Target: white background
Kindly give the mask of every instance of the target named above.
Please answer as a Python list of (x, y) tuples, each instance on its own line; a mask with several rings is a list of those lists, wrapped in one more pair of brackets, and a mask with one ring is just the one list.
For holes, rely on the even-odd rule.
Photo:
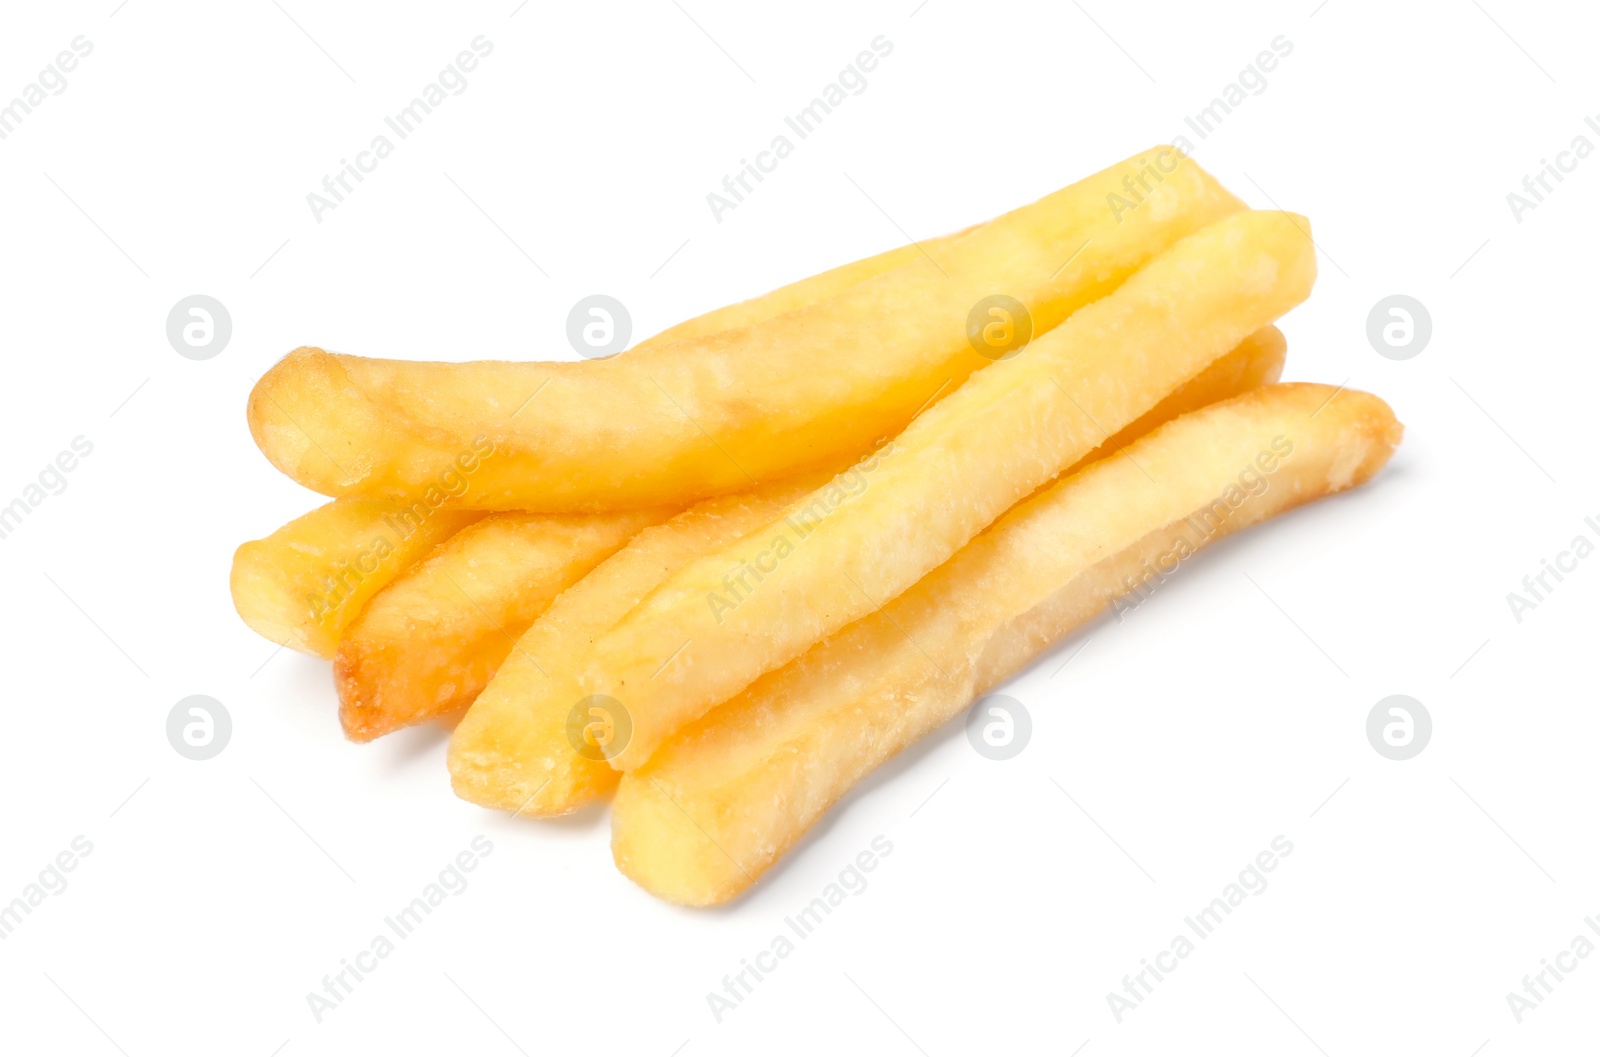
[[(1505, 998), (1600, 915), (1594, 817), (1596, 557), (1516, 622), (1505, 597), (1600, 514), (1594, 459), (1596, 156), (1517, 222), (1505, 197), (1600, 115), (1595, 12), (1575, 2), (1133, 3), (917, 2), (335, 5), (107, 0), (8, 8), (0, 38), (0, 100), (11, 97), (81, 33), (94, 51), (0, 146), (1, 503), (11, 501), (79, 434), (94, 450), (0, 547), (9, 715), (0, 749), (0, 903), (15, 897), (79, 834), (94, 850), (0, 947), (0, 1047), (7, 1051), (146, 1054), (479, 1053), (1027, 1053), (1546, 1054), (1595, 1043), (1600, 957), (1589, 958), (1518, 1025)], [(341, 739), (328, 666), (258, 639), (233, 615), (226, 583), (232, 550), (320, 501), (274, 472), (250, 443), (243, 406), (253, 380), (295, 345), (406, 358), (569, 358), (564, 317), (579, 296), (604, 291), (630, 306), (637, 336), (840, 262), (999, 214), (1173, 135), (1280, 34), (1294, 51), (1193, 153), (1249, 202), (1311, 215), (1323, 274), (1311, 301), (1288, 317), (1289, 378), (1345, 383), (1387, 398), (1409, 427), (1403, 449), (1375, 484), (1219, 545), (1125, 621), (1087, 628), (1006, 688), (1032, 711), (1034, 739), (1015, 761), (981, 759), (955, 724), (855, 792), (746, 898), (724, 911), (686, 912), (654, 900), (613, 870), (604, 811), (558, 825), (510, 821), (452, 797), (435, 727), (356, 747)], [(495, 848), (455, 895), (319, 1025), (305, 1000), (479, 833)], [(894, 53), (746, 202), (716, 222), (705, 198), (881, 33)], [(1105, 1000), (1280, 833), (1295, 849), (1254, 896), (1119, 1025)], [(342, 205), (315, 222), (305, 198), (480, 33), (494, 52)], [(855, 894), (719, 1025), (705, 1001), (879, 834), (895, 849)], [(1434, 718), (1433, 740), (1415, 760), (1382, 759), (1364, 735), (1372, 704), (1395, 692), (1418, 697)], [(1364, 334), (1369, 309), (1393, 292), (1420, 298), (1434, 320), (1431, 344), (1405, 363), (1379, 357)], [(235, 328), (225, 352), (203, 363), (179, 357), (164, 334), (170, 307), (194, 292), (221, 299)], [(225, 752), (197, 764), (167, 745), (166, 713), (190, 693), (224, 701), (235, 727)]]

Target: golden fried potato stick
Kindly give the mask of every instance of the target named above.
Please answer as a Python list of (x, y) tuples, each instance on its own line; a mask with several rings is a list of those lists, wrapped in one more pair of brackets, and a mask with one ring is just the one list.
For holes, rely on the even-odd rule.
[(671, 516), (669, 509), (590, 515), (494, 514), (463, 529), (375, 595), (339, 641), (334, 668), (343, 729), (351, 740), (367, 741), (400, 728), (460, 711), (473, 701), (525, 631), (561, 592), (573, 585), (642, 530)]
[(237, 612), (249, 627), (274, 642), (314, 655), (332, 658), (341, 634), (374, 594), (442, 541), (484, 516), (479, 512), (433, 509), (424, 501), (408, 507), (384, 501), (338, 500), (324, 505), (288, 523), (264, 539), (245, 542), (235, 552), (229, 584)]
[(1153, 567), (1170, 568), (1216, 538), (1304, 503), (1365, 482), (1384, 465), (1400, 438), (1401, 426), (1379, 398), (1327, 386), (1298, 384), (1266, 387), (1179, 418), (1128, 446), (1127, 457), (1107, 457), (1020, 504), (948, 562), (889, 605), (813, 648), (674, 737), (643, 767), (624, 776), (613, 806), (613, 853), (619, 868), (647, 890), (672, 902), (700, 906), (726, 902), (748, 887), (840, 797), (881, 763), (954, 717), (1052, 642), (1132, 588)]
[(669, 734), (833, 632), (887, 603), (948, 558), (995, 518), (1159, 402), (1170, 391), (1306, 297), (1315, 277), (1314, 251), (1302, 219), (1279, 212), (1242, 212), (1226, 218), (1165, 250), (1113, 294), (1081, 310), (1016, 356), (977, 373), (958, 391), (919, 415), (864, 480), (836, 479), (755, 533), (678, 571), (597, 641), (580, 681), (585, 693), (618, 699), (631, 716), (631, 739), (610, 761), (622, 771), (639, 767)]
[[(374, 541), (385, 538), (397, 543), (396, 527), (417, 521), (423, 509), (412, 503), (349, 499), (323, 505), (263, 540), (247, 543), (237, 551), (233, 583), (235, 607), (249, 626), (278, 643), (318, 655), (332, 657), (340, 635), (368, 599), (454, 530), (472, 520), (455, 513), (434, 525), (434, 530), (412, 541), (410, 546), (376, 562), (372, 556)], [(905, 264), (922, 252), (914, 243), (825, 271), (755, 298), (720, 308), (673, 326), (635, 347), (641, 348), (747, 326), (832, 297), (856, 283)], [(360, 575), (362, 591), (337, 587), (358, 564), (371, 570)], [(966, 231), (922, 244), (934, 253)], [(471, 467), (439, 484), (468, 479), (476, 467)]]
[[(332, 496), (408, 497), (473, 436), (488, 436), (497, 453), (474, 479), (473, 507), (564, 513), (684, 503), (843, 461), (903, 427), (923, 406), (989, 362), (991, 332), (1044, 333), (1081, 306), (1105, 295), (1173, 241), (1241, 207), (1241, 203), (1172, 147), (1133, 158), (951, 240), (935, 258), (923, 247), (909, 263), (851, 286), (830, 299), (733, 331), (646, 347), (612, 359), (574, 363), (418, 363), (334, 355), (310, 347), (295, 351), (261, 377), (250, 397), (249, 419), (254, 439), (276, 467), (306, 486)], [(1131, 212), (1112, 209), (1107, 200), (1140, 180), (1149, 192)], [(1001, 294), (1027, 308), (999, 317), (978, 303)], [(983, 340), (969, 343), (968, 326), (975, 309)]]
[[(560, 598), (533, 626), (473, 705), (452, 736), (448, 763), (457, 795), (481, 805), (541, 817), (563, 815), (611, 792), (620, 776), (591, 742), (573, 740), (568, 721), (581, 698), (573, 665), (586, 646), (676, 568), (767, 523), (792, 500), (813, 490), (815, 481), (802, 481), (737, 497), (706, 500), (667, 525), (647, 530)], [(1285, 342), (1277, 328), (1268, 326), (1169, 395), (1159, 405), (1090, 455), (1112, 454), (1160, 424), (1189, 411), (1277, 380), (1284, 362)]]

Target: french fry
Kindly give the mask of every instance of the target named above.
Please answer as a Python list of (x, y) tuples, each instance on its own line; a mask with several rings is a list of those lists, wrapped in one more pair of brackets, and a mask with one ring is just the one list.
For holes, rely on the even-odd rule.
[(1016, 356), (977, 373), (958, 391), (922, 413), (895, 441), (865, 482), (842, 475), (753, 534), (679, 570), (596, 642), (580, 681), (584, 693), (614, 697), (631, 715), (631, 738), (610, 762), (623, 771), (639, 767), (672, 732), (830, 634), (888, 602), (944, 561), (1009, 507), (1054, 477), (1247, 337), (1306, 298), (1315, 277), (1315, 255), (1302, 218), (1277, 212), (1244, 212), (1231, 215), (1170, 247), (1111, 295), (1081, 310)]
[(383, 501), (343, 500), (328, 503), (288, 523), (264, 539), (245, 542), (235, 552), (229, 584), (237, 612), (249, 627), (274, 642), (314, 655), (332, 658), (343, 631), (378, 591), (442, 541), (484, 515), (473, 511), (433, 510), (420, 503), (414, 509)]
[(1127, 591), (1152, 566), (1182, 560), (1213, 539), (1314, 499), (1363, 483), (1385, 465), (1402, 431), (1386, 404), (1370, 395), (1315, 385), (1283, 385), (1260, 389), (1177, 419), (1127, 447), (1127, 458), (1107, 457), (1022, 503), (910, 591), (758, 682), (672, 739), (643, 767), (624, 776), (613, 807), (613, 854), (619, 868), (646, 889), (670, 901), (699, 907), (728, 901), (749, 886), (847, 790), (900, 750), (950, 720), (1047, 645)]
[(350, 739), (364, 742), (402, 727), (453, 714), (471, 704), (521, 636), (554, 599), (644, 528), (668, 518), (670, 510), (648, 510), (598, 515), (493, 514), (461, 530), (374, 596), (338, 642), (334, 670), (344, 731)]
[[(359, 613), (364, 602), (459, 527), (472, 522), (454, 514), (434, 526), (434, 531), (417, 539), (410, 548), (380, 562), (366, 561), (371, 571), (362, 575), (363, 592), (340, 596), (343, 605), (310, 604), (337, 586), (349, 567), (371, 552), (375, 539), (395, 537), (395, 526), (417, 518), (413, 503), (350, 499), (323, 505), (263, 540), (246, 543), (236, 554), (232, 584), (235, 606), (248, 626), (276, 642), (319, 656), (332, 657), (343, 630)], [(725, 306), (678, 324), (640, 343), (636, 349), (713, 334), (723, 330), (749, 326), (837, 295), (850, 286), (908, 263), (921, 252), (914, 243), (837, 267), (745, 301)], [(924, 243), (934, 253), (966, 231)]]
[(574, 741), (568, 734), (569, 715), (580, 700), (573, 663), (597, 633), (609, 627), (674, 569), (762, 524), (795, 499), (813, 489), (822, 475), (811, 475), (787, 482), (778, 482), (744, 493), (705, 500), (662, 524), (647, 528), (559, 597), (529, 627), (455, 729), (450, 742), (449, 767), (456, 794), (474, 803), (536, 816), (564, 815), (615, 787), (618, 776), (592, 742)]
[[(581, 697), (573, 664), (594, 636), (607, 629), (676, 568), (763, 525), (798, 496), (808, 493), (815, 482), (801, 481), (737, 497), (707, 500), (665, 525), (646, 530), (561, 597), (534, 624), (471, 707), (451, 738), (448, 762), (457, 795), (481, 805), (539, 817), (563, 815), (610, 793), (620, 776), (598, 751), (576, 749), (568, 730), (569, 717)], [(1149, 413), (1098, 449), (1110, 455), (1157, 425), (1186, 412), (1276, 380), (1284, 363), (1285, 339), (1275, 327), (1267, 327), (1175, 391)]]
[[(1107, 294), (1173, 241), (1241, 208), (1240, 202), (1174, 148), (1160, 148), (1122, 163), (950, 241), (936, 259), (921, 250), (910, 262), (851, 286), (834, 297), (738, 330), (644, 347), (621, 357), (581, 363), (421, 363), (342, 356), (307, 348), (293, 352), (260, 379), (250, 397), (249, 418), (254, 439), (275, 466), (309, 488), (331, 495), (387, 498), (411, 495), (472, 438), (485, 435), (496, 449), (474, 481), (472, 506), (563, 513), (684, 503), (841, 461), (902, 428), (921, 407), (991, 361), (968, 344), (968, 317), (981, 299), (1004, 294), (1025, 305), (1033, 334), (1044, 333), (1078, 308)], [(1137, 180), (1150, 190), (1137, 209), (1120, 213), (1106, 204)]]
[(1214, 361), (1197, 375), (1176, 387), (1149, 410), (1066, 469), (1059, 476), (1067, 476), (1100, 459), (1121, 453), (1127, 446), (1167, 422), (1207, 406), (1279, 381), (1286, 360), (1287, 342), (1279, 327), (1268, 325), (1250, 336), (1232, 351)]

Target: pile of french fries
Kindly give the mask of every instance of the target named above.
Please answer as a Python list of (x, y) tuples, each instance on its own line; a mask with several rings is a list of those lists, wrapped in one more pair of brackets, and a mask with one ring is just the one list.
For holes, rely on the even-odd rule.
[(741, 894), (856, 783), (1165, 565), (1224, 535), (1372, 478), (1399, 443), (1402, 428), (1380, 398), (1317, 384), (1278, 384), (1286, 343), (1273, 322), (1309, 295), (1317, 268), (1305, 218), (1249, 209), (1174, 147), (1157, 147), (967, 231), (864, 259), (678, 325), (616, 358), (579, 362), (415, 363), (295, 350), (258, 381), (247, 409), (254, 439), (276, 468), (334, 500), (236, 552), (231, 579), (236, 608), (249, 626), (278, 643), (333, 659), (344, 733), (359, 742), (426, 721), (456, 721), (447, 759), (455, 793), (487, 808), (550, 818), (611, 797), (614, 861), (646, 890), (683, 905), (718, 905)]

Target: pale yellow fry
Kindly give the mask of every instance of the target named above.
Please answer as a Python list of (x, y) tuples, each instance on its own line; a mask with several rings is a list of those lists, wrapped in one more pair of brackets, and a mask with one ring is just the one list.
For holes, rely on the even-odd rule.
[(341, 635), (373, 595), (440, 542), (483, 516), (477, 512), (435, 509), (423, 501), (406, 508), (386, 501), (338, 501), (326, 504), (281, 527), (270, 536), (242, 544), (235, 552), (229, 584), (237, 612), (249, 627), (272, 641), (309, 654), (332, 658)]
[(752, 535), (681, 569), (597, 641), (582, 678), (584, 692), (618, 699), (632, 716), (632, 740), (610, 762), (621, 770), (637, 768), (670, 733), (832, 632), (882, 606), (941, 563), (1004, 511), (1079, 459), (1247, 337), (1306, 298), (1315, 277), (1315, 258), (1303, 218), (1276, 212), (1240, 212), (1224, 219), (1164, 251), (1118, 290), (1032, 343), (1022, 354), (975, 374), (961, 390), (928, 409), (900, 435), (870, 474), (848, 471)]
[[(603, 753), (578, 751), (567, 723), (580, 698), (573, 666), (583, 647), (678, 567), (767, 523), (793, 499), (810, 491), (814, 483), (802, 482), (746, 494), (741, 500), (709, 499), (668, 524), (643, 533), (566, 594), (534, 624), (511, 657), (478, 698), (452, 738), (449, 762), (457, 795), (482, 805), (540, 817), (566, 814), (612, 791), (619, 774), (605, 762)], [(1285, 343), (1279, 330), (1269, 326), (1180, 388), (1103, 448), (1111, 453), (1157, 425), (1190, 410), (1275, 380), (1283, 366)]]
[[(268, 459), (295, 480), (325, 494), (386, 498), (411, 494), (471, 439), (485, 435), (495, 450), (473, 482), (473, 506), (559, 513), (684, 503), (817, 467), (833, 466), (899, 430), (924, 406), (989, 361), (968, 343), (968, 318), (981, 299), (1004, 294), (1027, 306), (1035, 333), (1045, 332), (1079, 307), (1110, 292), (1162, 248), (1242, 205), (1174, 148), (1159, 147), (951, 240), (936, 259), (920, 250), (908, 263), (849, 287), (834, 297), (736, 331), (653, 345), (613, 359), (575, 363), (418, 363), (334, 355), (312, 348), (294, 351), (259, 380), (248, 406), (252, 433)], [(1118, 211), (1108, 201), (1131, 181), (1144, 181), (1151, 190), (1133, 211)]]
[(648, 510), (598, 515), (495, 514), (464, 528), (374, 596), (339, 641), (334, 670), (344, 731), (352, 740), (365, 741), (400, 728), (457, 712), (471, 704), (521, 636), (555, 598), (645, 528), (670, 516), (671, 510)]
[(1278, 381), (1286, 361), (1287, 341), (1278, 327), (1269, 324), (1250, 336), (1232, 351), (1214, 361), (1197, 375), (1176, 387), (1149, 410), (1066, 469), (1060, 476), (1069, 475), (1102, 458), (1123, 453), (1127, 446), (1156, 428), (1182, 415)]
[(642, 768), (624, 776), (613, 807), (613, 853), (623, 872), (660, 897), (692, 906), (723, 903), (748, 887), (842, 795), (885, 760), (954, 717), (1056, 639), (1136, 585), (1153, 566), (1167, 570), (1216, 538), (1311, 500), (1360, 484), (1381, 468), (1400, 439), (1401, 427), (1381, 399), (1313, 384), (1262, 388), (1178, 419), (1130, 445), (1127, 456), (1109, 456), (1021, 504), (894, 603), (819, 644), (674, 737)]

